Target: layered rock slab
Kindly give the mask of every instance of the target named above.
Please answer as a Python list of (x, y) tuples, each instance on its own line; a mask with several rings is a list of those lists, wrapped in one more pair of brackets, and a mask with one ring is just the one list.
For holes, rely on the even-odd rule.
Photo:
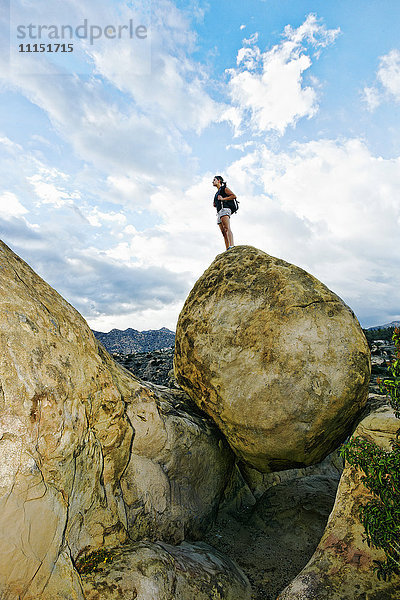
[(82, 576), (85, 600), (167, 600), (250, 600), (251, 594), (251, 587), (244, 573), (228, 558), (204, 543), (190, 544), (183, 542), (179, 547), (161, 543), (149, 543), (141, 542), (124, 546), (110, 553), (108, 561), (97, 571)]
[(306, 466), (320, 461), (344, 439), (350, 430), (357, 414), (366, 401), (370, 374), (370, 353), (360, 325), (352, 312), (340, 298), (314, 277), (298, 267), (249, 246), (238, 246), (218, 256), (196, 283), (189, 295), (179, 317), (176, 334), (174, 366), (177, 381), (196, 403), (212, 417), (239, 458), (249, 465), (263, 472)]
[(127, 526), (131, 540), (161, 540), (178, 543), (187, 538), (200, 539), (216, 515), (220, 500), (234, 463), (234, 455), (223, 437), (213, 424), (196, 410), (196, 406), (189, 406), (185, 392), (149, 385), (141, 389), (139, 397), (133, 402), (127, 404), (127, 415), (135, 431), (128, 465), (120, 481), (127, 518)]
[(116, 365), (96, 340), (83, 317), (1, 241), (0, 251), (0, 595), (3, 600), (83, 598), (79, 577), (73, 566), (74, 560), (83, 553), (102, 546), (117, 546), (130, 538), (158, 538), (167, 541), (180, 541), (187, 535), (198, 536), (212, 518), (228, 477), (233, 457), (216, 428), (187, 406), (182, 392), (173, 395), (145, 386), (124, 369)]
[[(394, 576), (391, 581), (378, 580), (373, 570), (375, 560), (384, 562), (385, 556), (383, 551), (367, 546), (364, 529), (359, 519), (359, 507), (371, 499), (371, 494), (361, 481), (362, 472), (346, 464), (340, 481), (335, 503), (322, 538), (313, 556), (301, 572), (279, 596), (278, 600), (355, 600), (398, 600), (400, 596), (400, 576)], [(359, 425), (353, 435), (362, 437), (388, 451), (399, 427), (399, 422), (389, 407), (383, 407), (368, 415)]]

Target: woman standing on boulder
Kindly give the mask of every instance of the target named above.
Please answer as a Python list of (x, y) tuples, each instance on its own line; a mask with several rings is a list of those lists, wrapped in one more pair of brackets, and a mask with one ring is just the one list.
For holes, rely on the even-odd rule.
[(230, 227), (230, 217), (238, 208), (236, 196), (229, 188), (227, 188), (222, 176), (215, 176), (212, 182), (212, 184), (218, 189), (214, 197), (214, 203), (213, 203), (217, 210), (217, 222), (224, 238), (225, 244), (227, 250), (234, 246), (233, 234)]

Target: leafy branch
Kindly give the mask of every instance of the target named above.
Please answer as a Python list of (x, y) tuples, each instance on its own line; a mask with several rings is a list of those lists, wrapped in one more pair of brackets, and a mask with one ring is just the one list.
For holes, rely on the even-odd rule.
[[(364, 527), (367, 545), (384, 550), (386, 561), (375, 561), (374, 571), (379, 579), (388, 580), (394, 574), (400, 575), (400, 458), (399, 429), (396, 435), (396, 439), (392, 439), (392, 448), (389, 452), (381, 448), (374, 443), (359, 437), (352, 438), (348, 443), (344, 444), (341, 450), (341, 455), (353, 466), (361, 469), (364, 473), (361, 480), (374, 497), (359, 508), (360, 520)], [(388, 396), (396, 417), (400, 419), (400, 329), (396, 328), (392, 336), (397, 350), (395, 360), (388, 365), (389, 376), (379, 382), (381, 388)]]

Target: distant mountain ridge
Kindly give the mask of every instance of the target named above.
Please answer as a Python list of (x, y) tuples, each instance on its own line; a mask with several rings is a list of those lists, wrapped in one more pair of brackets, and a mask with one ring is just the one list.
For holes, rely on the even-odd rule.
[(392, 321), (392, 322), (385, 324), (371, 327), (367, 328), (367, 330), (372, 331), (394, 327), (400, 327), (400, 321)]
[(92, 330), (95, 336), (104, 346), (108, 352), (126, 354), (140, 352), (149, 352), (173, 347), (175, 343), (175, 333), (167, 328), (163, 327), (158, 330), (146, 330), (141, 332), (131, 328), (125, 330), (113, 329), (107, 333)]

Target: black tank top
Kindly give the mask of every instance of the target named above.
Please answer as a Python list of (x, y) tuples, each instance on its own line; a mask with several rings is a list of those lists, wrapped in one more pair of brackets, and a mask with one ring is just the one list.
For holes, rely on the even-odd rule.
[(221, 195), (223, 198), (227, 196), (225, 189), (227, 184), (223, 184), (218, 190), (215, 195), (214, 198), (214, 207), (215, 205), (218, 213), (224, 205), (223, 202), (218, 199), (218, 195)]

